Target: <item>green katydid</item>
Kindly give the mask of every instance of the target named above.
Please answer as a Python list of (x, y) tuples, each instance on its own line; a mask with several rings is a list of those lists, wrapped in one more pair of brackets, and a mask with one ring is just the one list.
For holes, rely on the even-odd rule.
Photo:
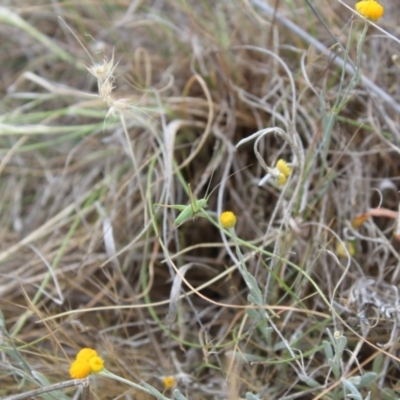
[(214, 189), (208, 196), (199, 200), (196, 200), (191, 189), (191, 185), (188, 183), (188, 191), (190, 200), (190, 204), (186, 205), (168, 205), (168, 206), (160, 204), (154, 204), (160, 206), (171, 208), (180, 211), (180, 213), (174, 222), (174, 226), (178, 226), (190, 219), (194, 219), (199, 216), (206, 217), (206, 213), (204, 210), (207, 206), (208, 200), (213, 191), (219, 186), (217, 185)]
[[(159, 204), (155, 204), (157, 205), (175, 209), (181, 212), (180, 213), (174, 222), (174, 226), (178, 226), (190, 219), (194, 219), (193, 220), (199, 216), (207, 217), (208, 215), (204, 209), (207, 207), (208, 200), (212, 194), (218, 187), (222, 182), (222, 180), (209, 194), (209, 195), (202, 199), (196, 200), (191, 189), (191, 185), (188, 183), (188, 189), (190, 204), (186, 205), (169, 205), (167, 206)], [(247, 167), (245, 167), (225, 178), (226, 179), (238, 172)]]
[(204, 208), (208, 207), (207, 206), (208, 200), (212, 192), (211, 192), (209, 196), (199, 200), (196, 200), (191, 189), (191, 185), (188, 183), (188, 191), (190, 200), (190, 204), (186, 206), (182, 205), (176, 205), (170, 206), (182, 212), (177, 217), (174, 222), (174, 226), (178, 226), (182, 224), (191, 218), (194, 219), (198, 216), (202, 216), (202, 214), (205, 214)]

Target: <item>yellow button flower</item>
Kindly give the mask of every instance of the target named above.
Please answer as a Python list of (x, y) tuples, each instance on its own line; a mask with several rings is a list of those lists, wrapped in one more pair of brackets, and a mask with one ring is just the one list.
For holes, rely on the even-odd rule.
[(276, 167), (279, 172), (287, 177), (291, 174), (292, 169), (291, 168), (286, 162), (285, 160), (281, 159), (279, 159), (276, 164)]
[(103, 370), (104, 368), (104, 360), (100, 357), (96, 356), (96, 357), (91, 358), (89, 362), (90, 368), (92, 373), (97, 373)]
[(276, 164), (275, 168), (274, 169), (278, 185), (283, 186), (286, 182), (292, 171), (291, 167), (287, 164), (285, 160), (281, 159), (279, 159)]
[(287, 181), (287, 176), (282, 173), (280, 173), (277, 179), (277, 182), (279, 186), (283, 186)]
[(104, 360), (98, 356), (96, 350), (89, 348), (85, 348), (80, 350), (72, 364), (69, 371), (70, 375), (73, 379), (82, 379), (87, 377), (91, 373), (98, 373), (104, 369)]
[(169, 389), (174, 388), (176, 381), (175, 377), (173, 376), (165, 376), (162, 380), (163, 384), (165, 388), (165, 389)]
[(356, 11), (364, 17), (370, 20), (375, 21), (381, 18), (384, 14), (384, 8), (380, 3), (375, 0), (364, 0), (357, 2), (355, 6)]
[(99, 356), (96, 350), (89, 348), (82, 348), (78, 353), (76, 357), (76, 360), (84, 360), (89, 361), (91, 358)]
[(234, 213), (230, 211), (225, 211), (227, 212), (223, 212), (220, 216), (220, 222), (223, 228), (228, 229), (232, 228), (235, 226), (236, 222), (236, 217)]
[(351, 241), (347, 242), (337, 242), (336, 247), (336, 254), (341, 258), (346, 258), (348, 253), (353, 258), (356, 254), (356, 247), (355, 242)]
[(76, 379), (81, 379), (85, 378), (90, 374), (91, 370), (89, 363), (87, 360), (81, 359), (80, 360), (76, 359), (71, 365), (70, 370), (69, 370), (71, 378)]

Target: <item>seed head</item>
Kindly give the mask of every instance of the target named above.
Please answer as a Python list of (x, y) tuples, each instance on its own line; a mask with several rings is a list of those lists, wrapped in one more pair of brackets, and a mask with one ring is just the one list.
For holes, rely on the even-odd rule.
[(118, 63), (114, 64), (114, 52), (110, 61), (108, 61), (105, 55), (102, 63), (95, 63), (91, 66), (86, 68), (99, 82), (103, 82), (107, 80), (113, 80), (113, 74), (116, 67)]
[(106, 80), (101, 82), (101, 84), (99, 81), (99, 94), (103, 101), (105, 101), (110, 107), (110, 104), (109, 104), (112, 100), (111, 94), (114, 88), (112, 79), (108, 79)]

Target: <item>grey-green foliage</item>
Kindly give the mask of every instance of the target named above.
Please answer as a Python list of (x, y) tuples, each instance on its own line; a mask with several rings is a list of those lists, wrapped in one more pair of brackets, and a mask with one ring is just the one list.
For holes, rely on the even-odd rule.
[[(236, 248), (236, 252), (240, 262), (238, 266), (239, 271), (245, 281), (248, 288), (250, 292), (247, 298), (249, 303), (257, 305), (261, 307), (264, 306), (262, 293), (260, 289), (257, 281), (255, 277), (247, 270), (244, 258), (240, 250), (236, 235), (234, 233), (233, 237), (235, 242)], [(269, 345), (271, 345), (271, 339), (272, 327), (268, 326), (268, 322), (269, 318), (265, 310), (254, 310), (248, 309), (247, 312), (250, 318), (256, 323), (258, 323), (258, 327)]]
[(340, 372), (341, 365), (341, 361), (343, 352), (347, 344), (347, 340), (344, 336), (340, 335), (339, 337), (335, 338), (332, 334), (328, 328), (327, 332), (330, 339), (330, 343), (327, 341), (323, 341), (323, 345), (324, 349), (327, 359), (328, 364), (330, 367), (335, 377), (335, 379), (339, 379), (341, 375), (341, 370)]
[[(269, 346), (272, 346), (271, 335), (273, 329), (269, 326), (267, 324), (267, 320), (264, 313), (260, 312), (260, 310), (252, 309), (250, 308), (246, 310), (246, 312), (250, 319), (256, 323), (259, 330)], [(250, 302), (250, 296), (249, 294), (248, 299)]]
[(148, 392), (156, 398), (160, 400), (171, 400), (171, 399), (166, 397), (154, 387), (144, 382), (142, 384), (144, 388), (146, 388)]
[(348, 380), (344, 378), (343, 383), (343, 384), (346, 389), (346, 391), (351, 392), (345, 396), (348, 398), (358, 400), (370, 400), (370, 391), (368, 394), (366, 398), (364, 399), (356, 386)]
[[(336, 380), (342, 379), (342, 357), (347, 345), (347, 339), (342, 335), (333, 335), (328, 328), (327, 332), (331, 342), (323, 341), (323, 348), (327, 358), (327, 362)], [(360, 389), (369, 385), (372, 381), (376, 379), (377, 375), (375, 372), (369, 372), (362, 375), (354, 376), (350, 378), (342, 380), (343, 384), (343, 388), (347, 398), (359, 400), (370, 400), (370, 393), (363, 399), (362, 395), (359, 390)], [(339, 399), (340, 394), (338, 394)]]
[(301, 380), (305, 383), (310, 387), (316, 388), (322, 386), (317, 381), (310, 377), (305, 377)]
[(260, 400), (260, 398), (259, 397), (255, 395), (250, 392), (247, 392), (246, 395), (246, 400)]
[(187, 400), (185, 396), (181, 394), (179, 390), (175, 389), (173, 393), (174, 396), (176, 400)]
[[(6, 328), (3, 314), (0, 309), (0, 349), (0, 354), (2, 352), (16, 363), (19, 367), (16, 367), (9, 365), (9, 369), (13, 372), (14, 376), (18, 377), (23, 380), (25, 379), (41, 387), (50, 386), (50, 383), (46, 377), (38, 372), (33, 370), (21, 355), (18, 349), (14, 344)], [(69, 397), (60, 391), (55, 391), (52, 393), (43, 393), (40, 395), (42, 399), (49, 400), (59, 399), (62, 400), (69, 400)]]
[(375, 372), (369, 372), (359, 376), (355, 376), (348, 379), (358, 388), (366, 387), (376, 379), (377, 375)]

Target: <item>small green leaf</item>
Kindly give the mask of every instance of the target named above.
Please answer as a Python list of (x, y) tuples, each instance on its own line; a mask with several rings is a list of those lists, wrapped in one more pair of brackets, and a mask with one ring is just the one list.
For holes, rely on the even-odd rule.
[(365, 387), (367, 386), (376, 379), (377, 375), (375, 372), (368, 372), (361, 376), (361, 378), (358, 387)]
[(328, 359), (328, 364), (331, 368), (334, 375), (336, 379), (339, 379), (340, 375), (340, 371), (338, 366), (334, 361), (333, 359)]
[(328, 329), (330, 328), (326, 328), (328, 335), (332, 344), (336, 343), (335, 342), (335, 339), (330, 330)]
[(333, 359), (334, 355), (333, 356), (333, 351), (331, 346), (330, 343), (324, 340), (323, 343), (324, 351), (327, 358), (328, 359)]
[[(246, 311), (247, 314), (252, 321), (257, 321), (259, 318), (259, 312), (256, 310), (252, 308), (248, 308)], [(248, 300), (250, 301), (249, 297)]]
[(347, 394), (346, 397), (357, 400), (363, 400), (361, 395), (355, 385), (348, 380), (344, 378), (343, 383), (347, 391), (348, 391), (352, 394)]
[(273, 330), (271, 327), (268, 327), (266, 322), (264, 322), (260, 324), (259, 329), (263, 336), (265, 340), (269, 343), (271, 340), (271, 334)]
[(246, 395), (246, 400), (260, 400), (260, 398), (259, 397), (255, 395), (250, 392), (247, 392)]
[(175, 389), (173, 392), (173, 394), (176, 400), (187, 400), (186, 397), (181, 394), (179, 390)]
[(335, 345), (336, 354), (340, 356), (340, 358), (347, 344), (347, 338), (343, 336), (341, 336), (337, 339), (336, 340), (336, 347)]
[(379, 354), (378, 356), (374, 358), (373, 364), (372, 367), (372, 371), (379, 373), (382, 369), (384, 359), (384, 355), (383, 354)]
[(315, 380), (312, 378), (308, 377), (304, 379), (302, 379), (305, 383), (306, 384), (310, 387), (315, 388), (315, 387), (319, 387), (322, 385)]
[(259, 305), (258, 299), (257, 299), (252, 295), (254, 294), (249, 294), (247, 297), (248, 302), (254, 304)]
[(160, 400), (172, 400), (166, 397), (160, 392), (157, 389), (150, 385), (144, 382), (142, 385), (147, 389), (149, 393), (155, 397)]

